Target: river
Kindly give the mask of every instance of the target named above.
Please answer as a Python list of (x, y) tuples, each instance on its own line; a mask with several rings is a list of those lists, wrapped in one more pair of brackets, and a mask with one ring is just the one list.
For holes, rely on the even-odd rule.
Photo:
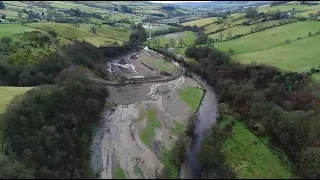
[[(197, 155), (200, 149), (202, 141), (209, 129), (216, 123), (217, 113), (217, 103), (218, 105), (216, 94), (211, 86), (207, 84), (207, 82), (197, 75), (193, 74), (192, 77), (194, 79), (203, 86), (206, 91), (203, 99), (202, 100), (201, 104), (196, 113), (197, 118), (195, 122), (194, 137), (192, 138), (192, 142), (186, 153), (184, 170), (185, 174), (181, 177), (188, 179), (199, 179), (201, 176), (201, 170), (199, 162), (197, 158)], [(173, 60), (172, 61), (174, 64), (185, 70), (185, 67)], [(147, 46), (143, 49), (150, 50)]]
[(215, 124), (217, 116), (217, 100), (216, 95), (211, 86), (210, 86), (200, 77), (196, 75), (193, 75), (193, 78), (199, 82), (206, 90), (205, 95), (197, 112), (196, 111), (197, 118), (195, 122), (194, 136), (192, 139), (192, 143), (187, 151), (185, 161), (185, 171), (183, 172), (188, 172), (188, 174), (185, 174), (185, 178), (190, 179), (199, 179), (201, 176), (201, 170), (199, 162), (197, 158), (197, 155), (200, 149), (201, 143), (206, 134), (211, 127)]

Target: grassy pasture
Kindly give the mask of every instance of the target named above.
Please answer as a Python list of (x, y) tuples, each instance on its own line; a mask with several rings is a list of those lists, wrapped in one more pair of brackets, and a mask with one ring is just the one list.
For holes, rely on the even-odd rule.
[(176, 44), (175, 47), (181, 47), (178, 44), (178, 38), (183, 37), (184, 41), (184, 45), (185, 44), (188, 46), (193, 44), (195, 40), (195, 36), (194, 32), (188, 31), (185, 32), (173, 33), (172, 33), (157, 37), (157, 38), (147, 41), (147, 43), (150, 42), (150, 45), (153, 46), (154, 44), (154, 40), (156, 39), (160, 39), (160, 45), (161, 47), (165, 47), (165, 44), (169, 44), (170, 37), (176, 40)]
[(115, 177), (115, 179), (126, 179), (126, 176), (124, 171), (120, 166), (116, 168)]
[(274, 153), (274, 150), (272, 150), (262, 141), (256, 136), (246, 127), (245, 123), (237, 120), (230, 116), (225, 116), (221, 122), (227, 121), (221, 124), (220, 128), (229, 122), (234, 121), (235, 123), (232, 129), (232, 135), (225, 140), (222, 151), (225, 155), (226, 159), (226, 163), (233, 167), (236, 174), (236, 177), (240, 179), (269, 178), (273, 179), (274, 178), (287, 179), (292, 177), (291, 171), (287, 164), (280, 159), (279, 156)]
[(0, 11), (0, 15), (4, 15), (7, 17), (5, 18), (18, 17), (18, 12), (16, 11), (11, 10), (7, 9), (1, 9)]
[(211, 23), (217, 20), (217, 17), (209, 17), (211, 18), (206, 18), (197, 20), (184, 23), (182, 24), (185, 26), (189, 25), (190, 26), (195, 26), (193, 25), (199, 26), (203, 26)]
[[(234, 55), (233, 58), (234, 60), (238, 60), (243, 63), (251, 63), (251, 61), (255, 61), (258, 63), (262, 63), (275, 66), (281, 69), (300, 72), (304, 72), (308, 70), (313, 67), (318, 67), (320, 64), (319, 58), (320, 56), (319, 46), (320, 48), (320, 35), (316, 35), (311, 37), (306, 38), (293, 42), (269, 49), (249, 53)], [(319, 79), (320, 75), (314, 75), (315, 79)]]
[(57, 8), (64, 9), (68, 10), (72, 8), (74, 9), (79, 8), (79, 10), (87, 12), (102, 14), (106, 14), (106, 13), (110, 12), (110, 11), (103, 9), (92, 7), (82, 4), (74, 3), (70, 1), (53, 1), (51, 4), (51, 6)]
[(148, 146), (148, 147), (152, 149), (152, 140), (155, 135), (155, 129), (161, 127), (161, 125), (157, 117), (156, 116), (157, 114), (156, 109), (151, 109), (146, 112), (147, 120), (147, 124), (144, 130), (141, 132), (140, 137), (140, 138), (144, 144)]
[(271, 48), (284, 43), (288, 40), (295, 40), (299, 37), (304, 37), (308, 36), (308, 32), (315, 33), (320, 29), (320, 22), (313, 22), (299, 22), (285, 25), (269, 29), (256, 33), (250, 34), (246, 36), (236, 39), (217, 43), (213, 44), (218, 48), (222, 50), (227, 51), (231, 48), (237, 53), (239, 54), (253, 52)]
[(177, 70), (177, 67), (173, 64), (163, 59), (145, 59), (145, 61), (149, 64), (150, 64), (155, 68), (159, 70), (164, 71), (170, 73), (172, 73)]
[(44, 8), (40, 7), (31, 5), (25, 2), (21, 1), (4, 1), (4, 3), (7, 9), (11, 8), (14, 9), (21, 9), (19, 10), (28, 9), (28, 10), (31, 8), (27, 8), (31, 6), (32, 6), (32, 10), (38, 12), (44, 12), (47, 10)]
[(8, 37), (12, 36), (16, 34), (18, 34), (29, 31), (33, 31), (37, 29), (29, 28), (31, 27), (22, 26), (19, 24), (0, 24), (0, 38), (5, 37), (3, 36), (8, 36)]
[(312, 80), (316, 81), (316, 82), (320, 83), (320, 73), (316, 73), (312, 75)]
[(204, 28), (204, 32), (208, 34), (209, 33), (213, 32), (219, 29), (220, 29), (225, 26), (225, 25), (221, 23), (222, 24), (218, 24), (214, 23), (215, 24), (210, 24), (212, 25), (207, 26)]
[[(185, 49), (189, 46), (194, 44), (195, 40), (195, 33), (190, 31), (185, 31), (187, 32), (172, 33), (157, 37), (157, 38), (150, 40), (149, 40), (144, 44), (148, 45), (148, 43), (150, 47), (155, 47), (155, 39), (160, 39), (160, 47), (165, 47), (165, 44), (170, 44), (169, 41), (170, 37), (171, 38), (175, 39), (175, 48), (172, 50), (176, 53), (184, 56), (185, 54)], [(183, 47), (180, 47), (178, 39), (181, 37), (183, 37), (184, 41), (183, 43), (184, 43)], [(194, 60), (190, 58), (186, 58), (190, 61), (194, 61)]]
[[(101, 27), (97, 26), (95, 26), (96, 30), (96, 34), (99, 36), (106, 37), (106, 38), (113, 39), (119, 41), (128, 41), (129, 39), (130, 33), (131, 33), (129, 29), (126, 31), (118, 31), (112, 27), (108, 25), (101, 25)], [(94, 25), (90, 24), (80, 24), (80, 28), (87, 30), (89, 33), (90, 28)]]
[(309, 12), (310, 13), (314, 13), (315, 15), (317, 11), (320, 10), (320, 5), (312, 5), (312, 6), (297, 4), (283, 4), (285, 5), (273, 6), (262, 6), (258, 8), (259, 13), (260, 12), (264, 12), (273, 11), (278, 9), (281, 11), (292, 11), (298, 13), (295, 15), (300, 16), (308, 17)]
[(197, 112), (196, 111), (200, 104), (204, 93), (205, 92), (201, 89), (193, 87), (186, 87), (186, 88), (180, 91), (180, 96), (184, 102), (185, 102), (189, 105), (193, 112)]
[(70, 24), (54, 23), (31, 23), (30, 26), (34, 27), (39, 28), (45, 31), (53, 30), (57, 32), (59, 36), (70, 40), (74, 40), (76, 39), (80, 40), (84, 40), (96, 46), (102, 45), (106, 43), (112, 43), (116, 40), (105, 37), (98, 36), (91, 33), (90, 33), (88, 29), (80, 27), (80, 28), (75, 27)]
[(261, 8), (258, 8), (258, 12), (261, 12), (274, 11), (278, 9), (281, 11), (288, 11), (293, 10), (293, 8), (296, 10), (302, 10), (308, 8), (308, 5), (302, 5), (298, 4), (292, 5), (294, 4), (288, 5), (284, 4), (286, 5), (270, 6), (265, 6)]
[(131, 21), (138, 22), (142, 22), (143, 18), (143, 17), (131, 14), (126, 14), (119, 13), (112, 15), (107, 19), (110, 20), (118, 20), (122, 19), (127, 18)]
[[(223, 36), (223, 40), (226, 39), (229, 33), (229, 31), (232, 35), (232, 36), (236, 35), (249, 33), (251, 29), (256, 27), (258, 24), (255, 24), (254, 25), (244, 26), (242, 25), (236, 26), (232, 28), (227, 29), (221, 32)], [(271, 20), (273, 21), (269, 21), (260, 23), (259, 24), (260, 25), (266, 26), (270, 26), (274, 24), (277, 24), (281, 21), (279, 20)], [(214, 39), (218, 38), (219, 40), (220, 31), (219, 33), (211, 34), (210, 33), (209, 38), (214, 38)]]

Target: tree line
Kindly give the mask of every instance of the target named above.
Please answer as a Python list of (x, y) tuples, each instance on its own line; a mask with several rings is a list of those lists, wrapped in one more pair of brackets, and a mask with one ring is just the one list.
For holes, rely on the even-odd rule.
[[(193, 64), (186, 62), (182, 57), (178, 58), (173, 54), (162, 49), (153, 49), (173, 59), (186, 65), (189, 71), (195, 72), (205, 79), (209, 84), (216, 88), (219, 94), (219, 102), (228, 104), (231, 110), (239, 114), (251, 130), (258, 136), (267, 136), (271, 137), (271, 143), (276, 146), (281, 148), (295, 165), (295, 174), (300, 177), (313, 178), (320, 178), (320, 151), (317, 147), (319, 142), (320, 134), (318, 130), (320, 127), (319, 121), (320, 117), (319, 100), (319, 85), (311, 82), (309, 77), (306, 73), (288, 72), (284, 72), (272, 66), (260, 65), (253, 63), (249, 65), (245, 65), (232, 61), (229, 55), (213, 47), (205, 46), (207, 47), (189, 47), (185, 52), (187, 56), (196, 59), (197, 63)], [(209, 160), (212, 154), (208, 153), (202, 154), (205, 158)], [(213, 147), (210, 149), (215, 149), (215, 145), (205, 144), (204, 146)], [(264, 128), (256, 129), (257, 123)]]
[[(130, 36), (130, 40), (128, 42), (124, 42), (122, 46), (110, 46), (102, 48), (97, 48), (88, 42), (75, 40), (73, 45), (64, 45), (60, 48), (70, 57), (67, 59), (61, 54), (61, 50), (58, 50), (46, 57), (41, 58), (37, 64), (27, 64), (23, 65), (10, 63), (3, 61), (0, 62), (0, 71), (1, 83), (2, 85), (17, 86), (33, 86), (43, 84), (50, 84), (54, 83), (55, 79), (64, 68), (72, 64), (85, 66), (94, 71), (101, 77), (106, 77), (105, 70), (98, 64), (109, 58), (115, 57), (134, 49), (138, 49), (139, 46), (147, 37), (145, 30), (140, 23)], [(31, 41), (37, 44), (42, 43), (47, 43), (49, 39), (45, 38), (40, 39), (31, 39)], [(21, 59), (12, 59), (12, 62), (21, 61)], [(55, 34), (55, 32), (51, 32), (51, 34)]]
[(35, 72), (40, 72), (46, 75), (51, 75), (53, 80), (39, 83), (35, 83), (32, 85), (42, 84), (28, 91), (25, 95), (16, 96), (11, 102), (6, 113), (4, 115), (4, 140), (2, 145), (4, 152), (0, 157), (0, 179), (15, 178), (46, 178), (96, 178), (91, 169), (89, 148), (91, 143), (92, 129), (104, 107), (105, 99), (108, 95), (108, 92), (104, 85), (96, 81), (89, 79), (86, 74), (88, 73), (102, 77), (107, 75), (105, 69), (96, 69), (103, 66), (97, 64), (107, 61), (111, 58), (138, 47), (145, 37), (145, 31), (140, 24), (130, 37), (130, 41), (123, 44), (123, 46), (114, 46), (98, 48), (84, 41), (75, 41), (74, 44), (62, 47), (68, 55), (68, 57), (62, 56), (58, 51), (52, 54), (51, 56), (40, 61), (40, 63), (30, 67), (19, 67), (9, 66), (4, 68), (8, 74), (7, 83), (14, 85), (19, 84), (19, 77), (25, 77), (28, 83)]

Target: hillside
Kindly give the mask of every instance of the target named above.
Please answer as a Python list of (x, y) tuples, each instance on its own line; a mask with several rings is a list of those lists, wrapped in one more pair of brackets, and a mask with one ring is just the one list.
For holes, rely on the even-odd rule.
[(320, 179), (320, 173), (320, 83), (320, 1), (232, 1), (161, 3), (149, 1), (0, 1), (0, 179), (242, 179)]
[(307, 37), (303, 39), (285, 44), (275, 47), (254, 52), (245, 53), (237, 55), (234, 55), (234, 59), (239, 61), (243, 63), (250, 63), (253, 61), (260, 63), (271, 65), (278, 67), (285, 70), (300, 72), (305, 72), (309, 71), (313, 67), (318, 67), (320, 64), (318, 58), (320, 54), (318, 47), (320, 46), (320, 34), (312, 37)]
[(320, 28), (320, 22), (297, 22), (273, 28), (265, 30), (260, 32), (249, 34), (249, 35), (232, 40), (228, 41), (215, 43), (215, 44), (219, 49), (227, 51), (231, 48), (238, 54), (246, 53), (250, 52), (259, 51), (277, 46), (286, 43), (287, 40), (292, 41), (297, 40), (298, 37), (302, 38), (307, 37), (309, 32), (313, 34), (317, 33)]

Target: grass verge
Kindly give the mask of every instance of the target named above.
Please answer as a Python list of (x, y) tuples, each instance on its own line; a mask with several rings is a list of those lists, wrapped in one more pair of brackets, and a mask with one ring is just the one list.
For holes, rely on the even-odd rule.
[(145, 144), (150, 148), (152, 148), (152, 140), (155, 135), (155, 130), (156, 128), (160, 128), (161, 125), (159, 121), (156, 116), (156, 109), (151, 109), (146, 112), (147, 118), (147, 123), (146, 127), (142, 132), (140, 135), (140, 138), (143, 142)]
[(201, 102), (202, 98), (204, 94), (204, 91), (202, 89), (189, 86), (184, 89), (180, 91), (180, 96), (183, 100), (184, 101), (190, 106), (193, 112), (196, 112)]
[(115, 179), (126, 179), (125, 173), (123, 169), (121, 167), (117, 167), (116, 170), (115, 175)]
[(241, 179), (244, 178), (292, 178), (292, 174), (289, 166), (284, 163), (279, 157), (278, 153), (276, 154), (262, 141), (250, 131), (247, 127), (244, 122), (238, 121), (233, 117), (229, 116), (225, 116), (222, 121), (219, 128), (233, 121), (236, 122), (232, 128), (232, 135), (227, 138), (223, 145), (223, 152), (226, 159), (226, 163), (233, 167), (237, 177)]
[(144, 173), (143, 172), (139, 166), (139, 165), (136, 164), (134, 167), (134, 171), (137, 176), (139, 176), (139, 179), (144, 179), (145, 177), (144, 178)]

